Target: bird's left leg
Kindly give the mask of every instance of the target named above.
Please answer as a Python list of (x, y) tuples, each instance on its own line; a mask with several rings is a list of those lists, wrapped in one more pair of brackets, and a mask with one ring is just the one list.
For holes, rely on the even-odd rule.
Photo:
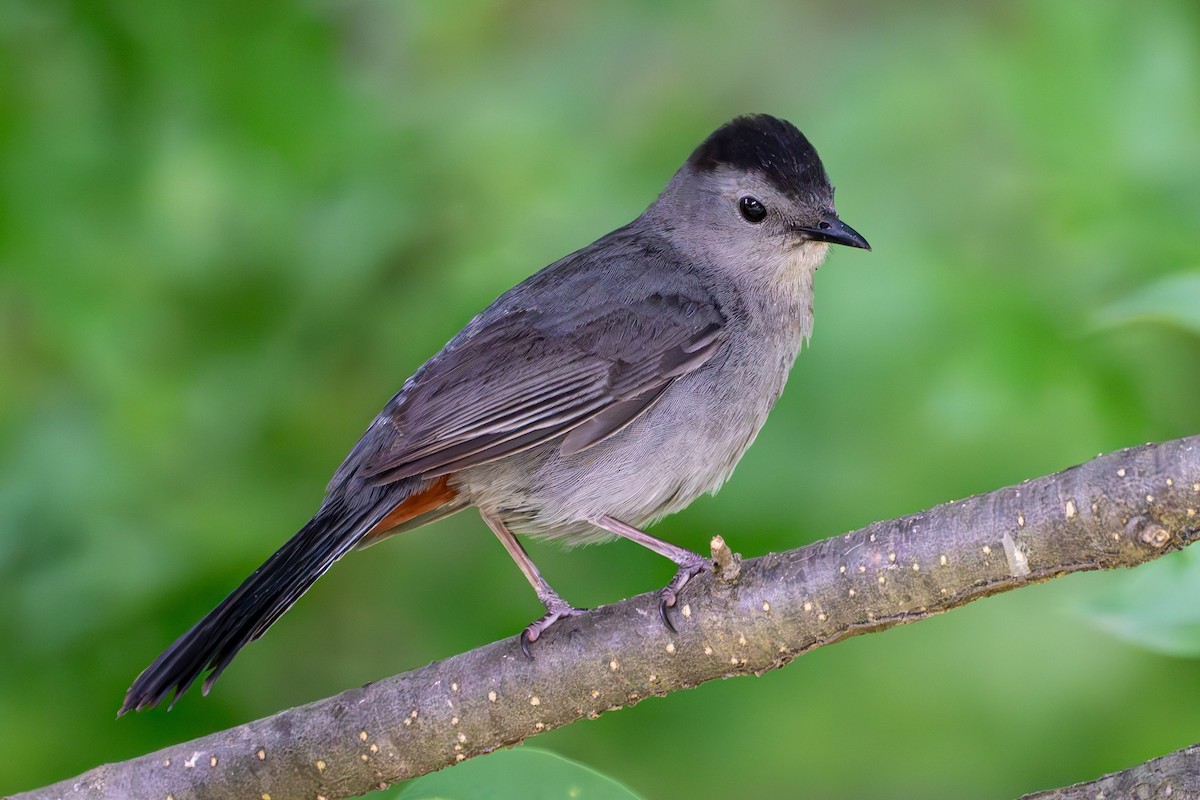
[(662, 540), (612, 517), (605, 515), (590, 521), (601, 528), (635, 542), (671, 560), (680, 567), (672, 579), (660, 592), (660, 613), (663, 621), (672, 632), (676, 630), (667, 610), (675, 605), (679, 593), (687, 582), (696, 575), (713, 568), (712, 560), (694, 552)]

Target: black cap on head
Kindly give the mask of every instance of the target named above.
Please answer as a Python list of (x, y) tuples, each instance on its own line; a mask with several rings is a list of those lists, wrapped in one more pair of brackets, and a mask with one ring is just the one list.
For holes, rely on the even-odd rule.
[(822, 164), (815, 150), (803, 134), (789, 122), (764, 114), (738, 117), (715, 131), (689, 156), (688, 163), (698, 171), (712, 171), (720, 167), (757, 172), (782, 192), (797, 197), (807, 198), (816, 195), (832, 195), (832, 187)]

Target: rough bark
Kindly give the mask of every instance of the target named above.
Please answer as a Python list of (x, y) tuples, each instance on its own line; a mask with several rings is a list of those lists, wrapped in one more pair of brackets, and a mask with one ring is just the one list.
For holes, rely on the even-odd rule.
[(1133, 800), (1194, 800), (1200, 797), (1200, 745), (1193, 745), (1120, 772), (1109, 774), (1097, 780), (1073, 785), (1069, 787), (1026, 795), (1020, 800), (1087, 800), (1129, 798)]
[(1076, 571), (1134, 566), (1191, 543), (1200, 535), (1200, 436), (1110, 453), (1062, 472), (868, 527), (793, 550), (740, 562), (714, 539), (719, 569), (688, 584), (674, 614), (677, 634), (664, 628), (651, 592), (555, 625), (537, 645), (534, 659), (523, 657), (515, 636), (376, 683), (125, 762), (98, 767), (78, 777), (19, 797), (134, 798), (349, 797), (436, 770), (570, 723), (710, 680), (771, 670), (816, 647), (925, 618), (980, 598)]

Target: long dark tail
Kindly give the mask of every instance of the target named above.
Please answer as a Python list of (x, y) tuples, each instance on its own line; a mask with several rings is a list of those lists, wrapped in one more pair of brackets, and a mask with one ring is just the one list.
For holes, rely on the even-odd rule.
[(202, 685), (205, 694), (242, 647), (261, 636), (333, 563), (348, 552), (391, 508), (383, 496), (389, 493), (381, 487), (371, 491), (379, 497), (359, 508), (348, 509), (341, 498), (332, 499), (301, 529), (212, 611), (176, 641), (139, 675), (127, 692), (118, 714), (156, 706), (173, 688), (172, 706), (205, 670), (212, 670)]

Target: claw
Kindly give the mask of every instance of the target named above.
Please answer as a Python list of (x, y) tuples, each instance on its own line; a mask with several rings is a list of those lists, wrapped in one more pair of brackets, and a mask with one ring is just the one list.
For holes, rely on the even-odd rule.
[(532, 660), (533, 657), (529, 645), (537, 637), (532, 637), (528, 628), (521, 632), (519, 639), (521, 649), (526, 658)]
[(675, 605), (675, 598), (673, 594), (669, 599), (664, 591), (660, 596), (659, 610), (661, 618), (666, 627), (673, 633), (679, 632), (668, 614), (668, 609)]
[(659, 593), (660, 601), (659, 605), (660, 615), (667, 628), (673, 632), (677, 632), (677, 629), (669, 615), (668, 610), (676, 605), (678, 594), (691, 578), (705, 571), (710, 571), (714, 568), (712, 560), (696, 555), (694, 559), (682, 564), (674, 577)]
[(539, 639), (542, 633), (559, 620), (584, 613), (587, 609), (576, 609), (558, 598), (552, 598), (546, 605), (548, 610), (546, 615), (533, 622), (522, 631), (519, 637), (520, 647), (526, 657), (532, 659), (531, 644)]

